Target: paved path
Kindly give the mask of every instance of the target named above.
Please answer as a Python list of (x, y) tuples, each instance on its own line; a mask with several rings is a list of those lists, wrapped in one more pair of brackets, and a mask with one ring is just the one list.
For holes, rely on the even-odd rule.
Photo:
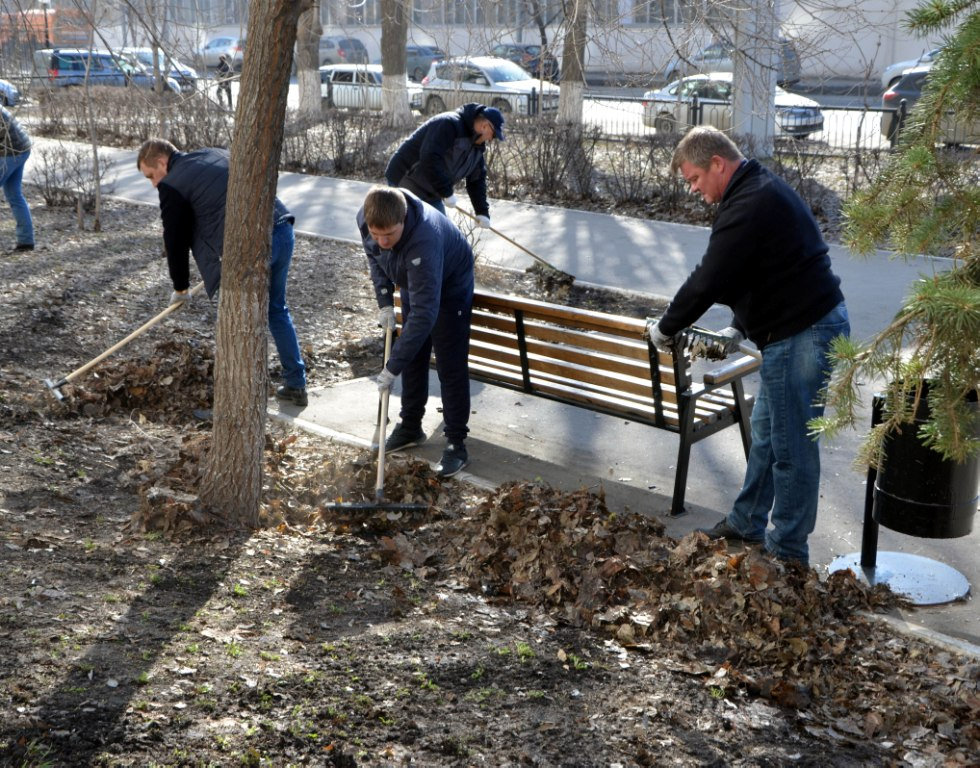
[[(676, 447), (676, 437), (664, 432), (474, 383), (470, 446), (472, 475), (493, 484), (508, 480), (541, 478), (562, 488), (603, 487), (611, 507), (661, 513), (669, 506)], [(709, 235), (706, 228), (495, 200), (492, 204), (493, 226), (583, 282), (616, 287), (670, 297), (701, 257)], [(855, 431), (823, 444), (821, 507), (816, 531), (811, 538), (812, 564), (825, 567), (837, 556), (860, 552), (865, 492), (865, 474), (851, 467), (862, 434)], [(855, 337), (866, 340), (889, 322), (915, 278), (945, 265), (922, 260), (910, 265), (881, 253), (863, 260), (836, 246), (830, 250), (836, 273), (841, 275)], [(681, 536), (698, 526), (711, 525), (726, 513), (743, 477), (744, 460), (736, 430), (728, 430), (694, 446), (688, 497), (689, 514), (677, 519), (663, 518), (671, 535)], [(362, 182), (282, 173), (278, 194), (296, 215), (298, 232), (356, 242), (354, 215), (370, 185)], [(360, 380), (317, 392), (304, 412), (284, 408), (283, 417), (297, 417), (307, 428), (364, 445), (373, 435), (377, 393), (369, 382)], [(945, 541), (910, 537), (881, 528), (878, 549), (918, 555), (953, 566), (974, 585), (980, 583), (980, 564), (973, 535)], [(975, 600), (965, 603), (922, 609), (905, 618), (980, 646), (980, 614)], [(156, 192), (136, 169), (134, 151), (106, 150), (115, 160), (115, 197), (156, 205)], [(523, 269), (534, 263), (527, 255), (488, 232), (476, 247), (483, 262)], [(418, 450), (419, 455), (436, 462), (443, 445), (434, 381), (432, 407), (424, 425), (432, 439)], [(712, 328), (728, 325), (729, 312), (721, 307), (711, 310), (701, 323)], [(37, 141), (39, 152), (50, 142)]]

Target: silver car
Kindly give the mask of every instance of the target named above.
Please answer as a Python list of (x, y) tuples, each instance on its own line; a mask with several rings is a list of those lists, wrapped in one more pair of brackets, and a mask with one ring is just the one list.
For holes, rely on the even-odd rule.
[[(713, 126), (721, 130), (732, 130), (732, 73), (714, 72), (706, 75), (695, 75), (672, 82), (662, 89), (645, 92), (643, 99), (643, 124), (654, 128), (659, 132), (685, 132), (696, 124)], [(787, 92), (777, 86), (775, 94), (776, 127), (777, 133), (798, 138), (805, 138), (823, 129), (824, 117), (819, 104), (813, 100)], [(696, 95), (700, 112), (699, 116), (694, 115), (694, 99)]]
[(198, 60), (205, 69), (214, 69), (218, 67), (220, 57), (224, 54), (228, 56), (232, 67), (235, 71), (241, 71), (242, 67), (245, 44), (245, 40), (241, 38), (228, 36), (222, 36), (210, 40), (198, 53)]
[[(321, 96), (326, 105), (332, 107), (380, 110), (382, 106), (382, 66), (378, 64), (364, 64), (360, 65), (340, 64), (320, 67), (321, 85)], [(410, 107), (414, 110), (422, 110), (422, 89), (417, 83), (407, 82)]]
[(476, 102), (495, 107), (506, 113), (526, 115), (558, 110), (559, 87), (549, 82), (543, 83), (516, 64), (506, 59), (494, 57), (459, 57), (433, 63), (428, 75), (422, 80), (424, 112), (430, 115), (457, 108), (465, 103)]

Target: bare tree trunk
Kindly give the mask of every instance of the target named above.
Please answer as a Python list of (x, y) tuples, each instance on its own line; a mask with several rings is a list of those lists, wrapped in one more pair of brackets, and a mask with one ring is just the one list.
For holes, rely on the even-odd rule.
[(588, 10), (589, 5), (588, 0), (571, 0), (567, 6), (567, 29), (564, 42), (562, 62), (562, 79), (559, 99), (558, 118), (560, 122), (581, 125), (583, 117), (583, 107), (585, 83), (584, 69), (587, 38)]
[(761, 158), (770, 158), (774, 152), (776, 70), (779, 62), (777, 13), (779, 8), (767, 2), (739, 11), (736, 16), (733, 61), (733, 130), (736, 134), (752, 136), (752, 153)]
[(407, 61), (406, 48), (408, 27), (404, 0), (381, 0), (382, 20), (382, 109), (384, 126), (390, 128), (401, 128), (411, 125), (413, 121), (408, 97), (407, 82)]
[(244, 59), (235, 135), (232, 145), (216, 341), (214, 423), (213, 443), (199, 494), (204, 504), (232, 525), (251, 527), (257, 526), (262, 484), (262, 467), (268, 384), (267, 348), (268, 276), (274, 199), (276, 191), (292, 52), (300, 13), (309, 8), (310, 0), (251, 0), (248, 28), (249, 52)]
[(322, 32), (319, 2), (314, 2), (311, 8), (300, 15), (297, 31), (296, 59), (300, 114), (310, 119), (318, 118), (321, 113), (321, 87), (319, 69), (319, 43)]

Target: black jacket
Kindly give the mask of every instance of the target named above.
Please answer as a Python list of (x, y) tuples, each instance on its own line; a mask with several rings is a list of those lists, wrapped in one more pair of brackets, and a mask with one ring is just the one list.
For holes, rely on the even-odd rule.
[(448, 217), (406, 192), (408, 207), (402, 236), (391, 250), (382, 250), (371, 236), (364, 219), (363, 207), (358, 212), (356, 218), (361, 235), (379, 308), (394, 304), (393, 287), (399, 286), (411, 309), (405, 326), (397, 338), (386, 367), (397, 376), (417, 354), (431, 334), (441, 310), (468, 309), (472, 304), (474, 285), (474, 256), (467, 240)]
[(832, 271), (828, 250), (812, 212), (799, 196), (788, 184), (754, 160), (748, 160), (736, 171), (724, 193), (714, 220), (707, 250), (701, 261), (675, 295), (659, 324), (662, 333), (673, 335), (694, 322), (716, 302), (733, 309), (735, 326), (761, 349), (767, 344), (791, 337), (811, 326), (844, 300), (839, 279)]
[[(174, 152), (168, 161), (168, 173), (158, 185), (164, 239), (171, 279), (175, 290), (186, 290), (190, 284), (188, 256), (191, 251), (205, 284), (205, 289), (209, 297), (213, 297), (220, 284), (230, 152), (219, 148), (204, 148), (191, 152)], [(286, 219), (292, 223), (293, 217), (277, 197), (274, 205), (273, 224)]]
[(454, 185), (465, 177), (467, 192), (476, 215), (489, 215), (486, 186), (485, 144), (473, 144), (475, 136), (473, 122), (487, 106), (469, 102), (455, 111), (435, 115), (425, 122), (402, 144), (389, 161), (385, 173), (389, 185), (406, 188), (426, 202), (434, 203), (453, 194)]

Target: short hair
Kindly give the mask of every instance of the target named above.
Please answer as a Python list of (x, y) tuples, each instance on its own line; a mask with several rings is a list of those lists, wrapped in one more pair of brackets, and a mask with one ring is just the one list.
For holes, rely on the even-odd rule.
[(365, 224), (369, 227), (377, 229), (386, 229), (404, 222), (407, 214), (407, 201), (403, 192), (396, 188), (380, 185), (375, 185), (370, 189), (365, 198), (363, 207)]
[(137, 160), (137, 168), (140, 169), (143, 163), (152, 163), (159, 158), (168, 158), (174, 153), (178, 151), (175, 145), (166, 139), (158, 138), (150, 138), (143, 142), (138, 153)]
[(730, 161), (741, 161), (744, 157), (738, 148), (728, 135), (714, 127), (706, 126), (700, 126), (694, 128), (681, 139), (674, 151), (670, 168), (672, 173), (677, 173), (682, 163), (689, 163), (699, 168), (705, 169), (709, 167), (712, 157), (717, 156)]

